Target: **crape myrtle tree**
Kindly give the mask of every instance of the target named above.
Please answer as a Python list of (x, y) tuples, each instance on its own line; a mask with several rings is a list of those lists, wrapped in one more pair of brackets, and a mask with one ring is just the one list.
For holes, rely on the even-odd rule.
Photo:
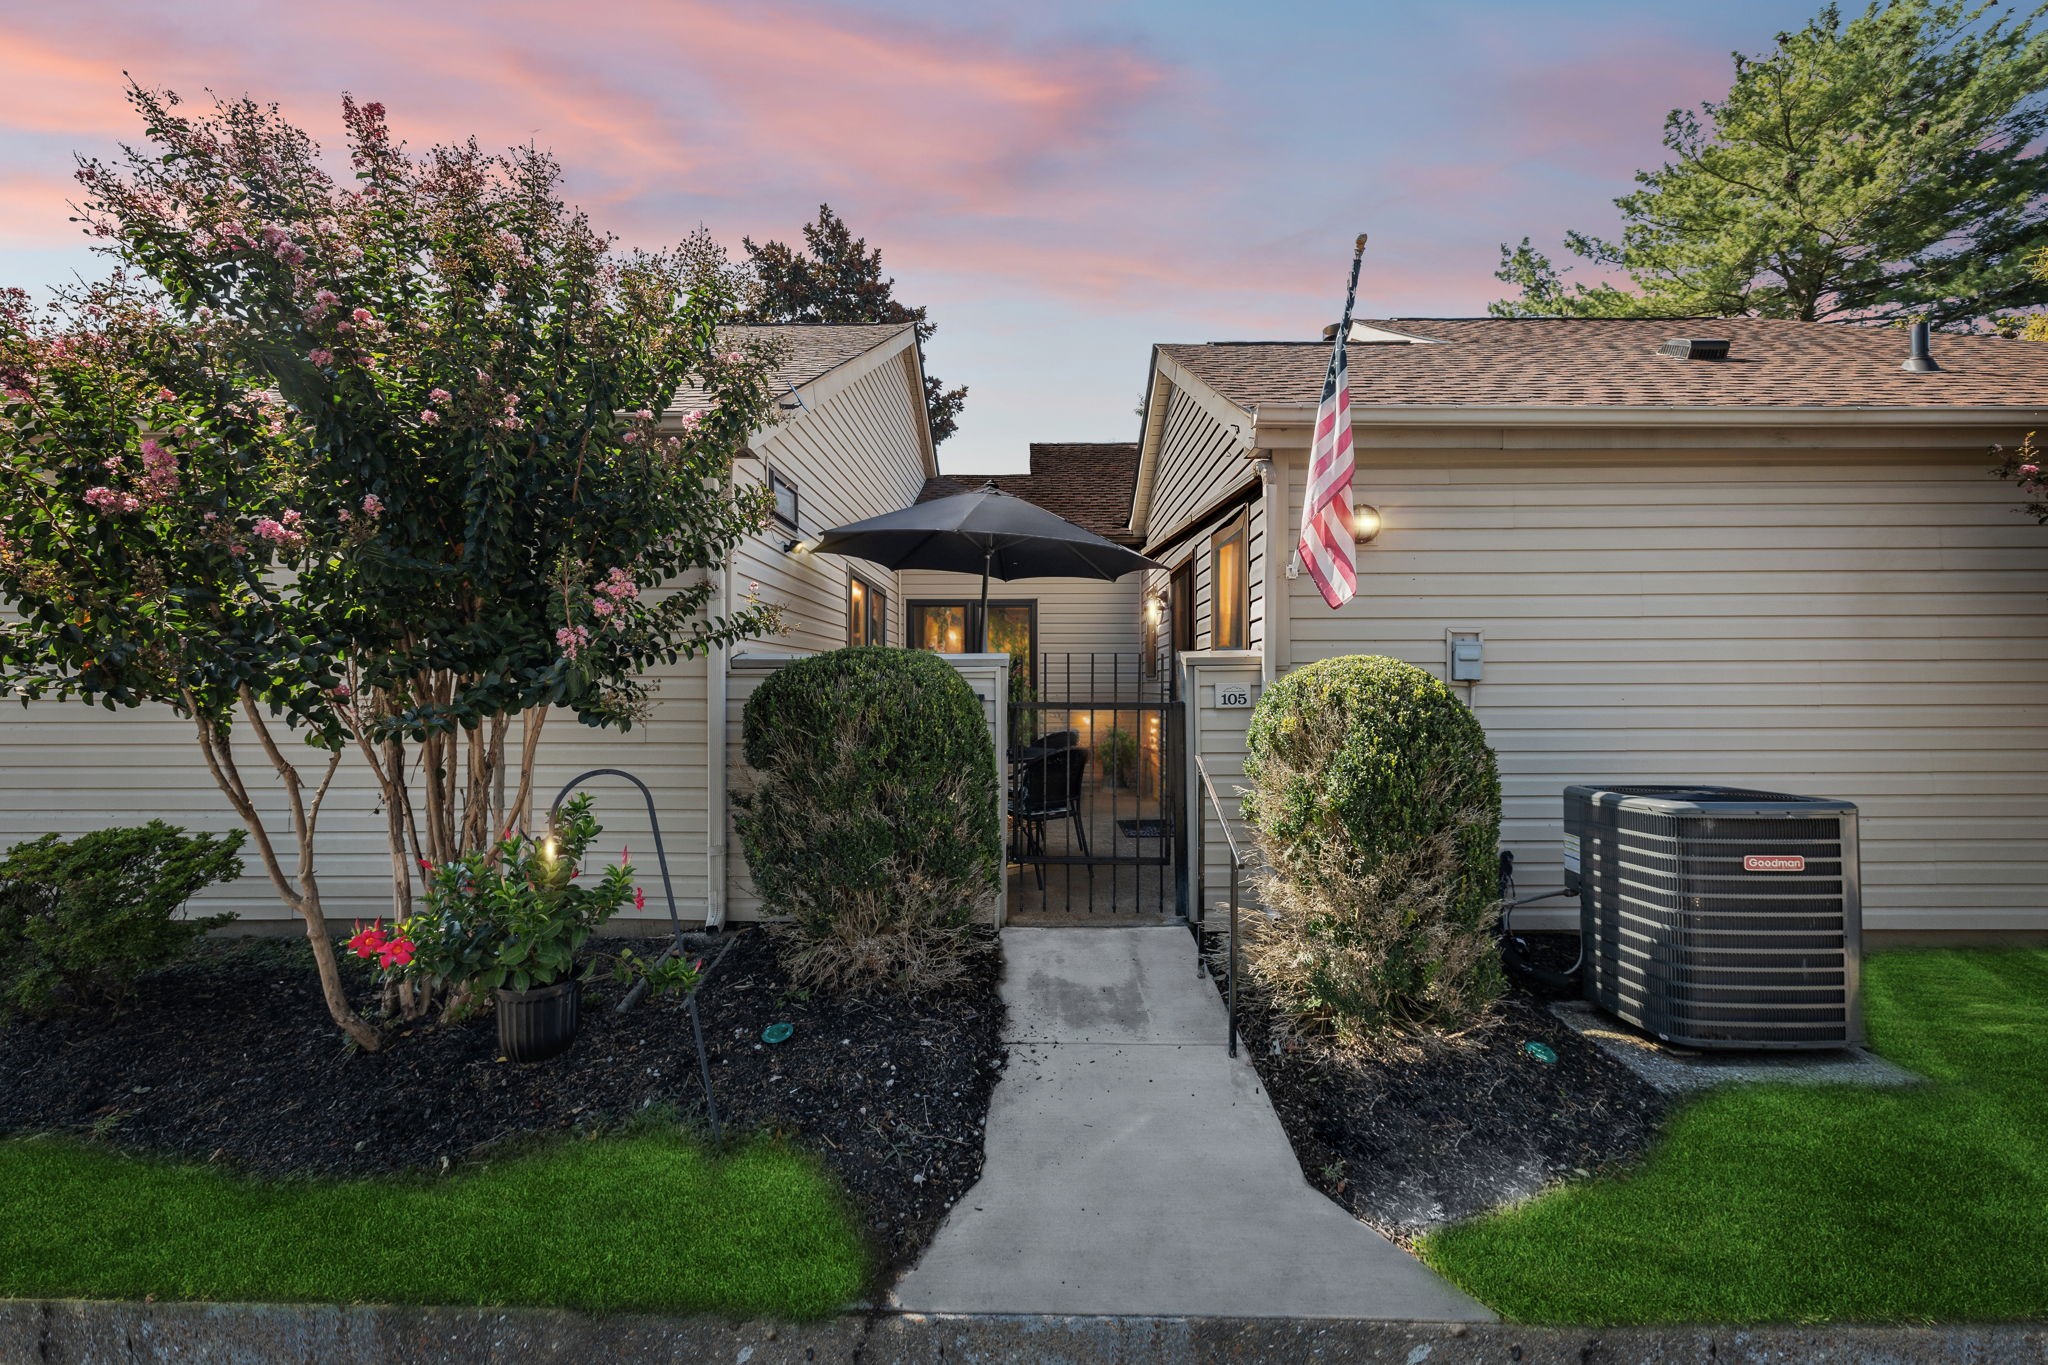
[(1520, 291), (1489, 310), (1499, 316), (1736, 316), (1981, 325), (2007, 311), (2048, 303), (2048, 285), (2028, 266), (2048, 231), (2048, 35), (2034, 25), (2040, 13), (1958, 0), (1884, 0), (1845, 22), (1833, 4), (1760, 57), (1735, 55), (1735, 79), (1725, 98), (1668, 114), (1662, 139), (1671, 159), (1636, 176), (1638, 189), (1614, 201), (1624, 220), (1619, 240), (1567, 233), (1571, 254), (1625, 280), (1625, 284), (1572, 282), (1525, 238), (1518, 247), (1503, 246), (1498, 278)]
[[(378, 1033), (352, 1010), (339, 981), (315, 872), (313, 833), (347, 739), (337, 643), (284, 587), (300, 520), (282, 500), (295, 460), (286, 412), (273, 396), (250, 388), (228, 359), (225, 321), (177, 318), (120, 273), (38, 307), (18, 288), (0, 292), (0, 608), (0, 696), (80, 698), (112, 709), (154, 703), (173, 707), (192, 723), (208, 770), (247, 829), (279, 898), (306, 922), (328, 1008), (357, 1042), (375, 1047)], [(232, 742), (238, 723), (247, 726), (284, 790), (283, 828), (275, 830)], [(312, 746), (303, 771), (286, 753), (286, 730), (299, 730)]]
[[(268, 412), (283, 453), (238, 554), (196, 569), (208, 586), (260, 551), (291, 569), (267, 590), (286, 607), (285, 636), (322, 662), (304, 666), (324, 705), (251, 688), (242, 719), (266, 710), (319, 745), (357, 754), (374, 775), (387, 824), (397, 918), (435, 867), (493, 847), (530, 809), (538, 744), (552, 707), (594, 726), (629, 726), (646, 708), (645, 669), (773, 628), (774, 610), (751, 599), (729, 616), (710, 617), (713, 570), (766, 516), (762, 498), (735, 491), (730, 462), (773, 415), (772, 351), (720, 341), (743, 281), (704, 234), (663, 253), (623, 253), (560, 198), (558, 164), (532, 147), (492, 155), (471, 142), (414, 155), (391, 137), (381, 105), (343, 100), (353, 183), (330, 176), (313, 141), (270, 108), (243, 99), (191, 116), (174, 95), (131, 88), (148, 142), (81, 168), (83, 218), (128, 271), (161, 293), (167, 315), (215, 340), (218, 367)], [(317, 945), (332, 1007), (339, 1004), (330, 955)], [(659, 417), (680, 392), (699, 396), (671, 421)], [(279, 744), (265, 743), (274, 767), (290, 767)], [(98, 696), (81, 673), (63, 675), (83, 693)], [(313, 903), (308, 933), (326, 937)]]

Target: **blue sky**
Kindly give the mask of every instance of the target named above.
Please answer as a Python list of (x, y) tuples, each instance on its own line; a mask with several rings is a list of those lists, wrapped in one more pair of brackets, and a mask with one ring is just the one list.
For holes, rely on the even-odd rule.
[(1495, 297), (1498, 244), (1528, 235), (1553, 248), (1567, 226), (1607, 232), (1634, 170), (1658, 162), (1663, 114), (1726, 90), (1732, 49), (1757, 52), (1813, 14), (1810, 3), (1318, 4), (1061, 3), (979, 8), (895, 0), (728, 5), (702, 0), (412, 0), (294, 8), (248, 0), (82, 0), (63, 6), (0, 0), (0, 284), (35, 286), (98, 268), (64, 218), (71, 153), (105, 153), (135, 129), (120, 95), (124, 69), (148, 84), (274, 99), (324, 141), (337, 140), (339, 92), (385, 101), (408, 140), (540, 141), (565, 160), (574, 196), (629, 243), (658, 244), (703, 222), (736, 247), (740, 235), (789, 238), (826, 199), (883, 253), (902, 298), (933, 309), (932, 369), (972, 390), (960, 432), (940, 453), (950, 472), (1021, 469), (1029, 440), (1130, 440), (1151, 342), (1312, 336), (1338, 309), (1351, 237), (1372, 233), (1360, 294), (1363, 313), (1471, 314)]

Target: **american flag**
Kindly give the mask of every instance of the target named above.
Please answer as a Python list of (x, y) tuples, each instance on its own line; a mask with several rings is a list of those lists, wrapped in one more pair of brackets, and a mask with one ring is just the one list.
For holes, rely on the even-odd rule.
[(1361, 234), (1356, 244), (1342, 320), (1337, 328), (1311, 444), (1298, 556), (1332, 610), (1340, 607), (1356, 593), (1355, 541), (1352, 519), (1352, 484), (1355, 466), (1349, 392), (1347, 346), (1365, 237)]

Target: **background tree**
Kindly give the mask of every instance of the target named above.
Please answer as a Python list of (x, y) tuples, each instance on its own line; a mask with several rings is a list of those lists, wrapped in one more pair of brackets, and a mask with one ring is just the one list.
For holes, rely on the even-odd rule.
[[(741, 240), (757, 279), (758, 297), (748, 315), (751, 321), (769, 323), (915, 323), (920, 346), (936, 332), (924, 307), (911, 308), (894, 300), (894, 278), (883, 278), (880, 249), (869, 249), (826, 204), (821, 204), (816, 222), (803, 226), (806, 251), (773, 240), (757, 245), (750, 237)], [(928, 371), (923, 381), (934, 444), (954, 434), (968, 391), (964, 385), (950, 389)]]
[(1625, 221), (1619, 242), (1571, 231), (1565, 245), (1575, 257), (1626, 276), (1630, 285), (1573, 283), (1527, 240), (1503, 251), (1497, 277), (1521, 292), (1490, 306), (1495, 315), (1696, 315), (1869, 320), (1925, 319), (1948, 326), (1981, 322), (2003, 311), (2048, 302), (2048, 286), (2026, 267), (2048, 217), (2048, 165), (2038, 144), (2048, 125), (2048, 38), (2033, 26), (2042, 10), (2015, 20), (1989, 4), (1886, 0), (1844, 24), (1833, 4), (1759, 58), (1735, 54), (1735, 80), (1726, 98), (1668, 114), (1662, 141), (1674, 159), (1635, 177), (1640, 188), (1614, 201)]
[[(712, 574), (767, 513), (761, 496), (734, 494), (730, 462), (774, 415), (770, 350), (728, 346), (717, 330), (737, 310), (737, 276), (703, 234), (671, 252), (623, 254), (558, 197), (559, 167), (534, 148), (493, 156), (470, 143), (413, 156), (390, 138), (381, 106), (343, 100), (355, 185), (336, 184), (307, 135), (247, 99), (189, 118), (174, 95), (133, 89), (148, 144), (80, 170), (86, 222), (160, 301), (141, 304), (175, 344), (200, 354), (192, 384), (218, 387), (203, 431), (219, 430), (219, 483), (240, 479), (211, 522), (185, 483), (143, 492), (154, 466), (134, 435), (163, 417), (104, 405), (61, 450), (27, 429), (0, 432), (0, 446), (24, 475), (53, 464), (47, 526), (8, 580), (33, 596), (28, 637), (8, 649), (49, 686), (121, 705), (171, 696), (102, 675), (108, 647), (71, 640), (88, 613), (124, 660), (172, 653), (166, 676), (210, 681), (186, 706), (216, 729), (231, 695), (282, 775), (291, 767), (270, 726), (298, 727), (331, 756), (352, 749), (369, 765), (384, 799), (397, 916), (431, 868), (495, 846), (501, 830), (526, 823), (539, 739), (553, 707), (595, 726), (629, 726), (645, 707), (647, 668), (769, 629), (775, 612), (757, 602), (711, 619)], [(106, 625), (97, 605), (157, 582), (170, 603), (250, 600), (256, 624), (215, 627), (193, 642), (128, 613)], [(170, 563), (143, 568), (126, 530), (70, 578), (47, 578), (73, 526), (145, 526), (161, 514), (180, 528)], [(65, 383), (43, 353), (17, 387), (34, 398)], [(102, 495), (84, 482), (114, 457), (143, 463)], [(326, 973), (331, 956), (315, 897), (298, 900)], [(300, 879), (310, 878), (313, 800), (301, 819)], [(698, 395), (689, 411), (667, 412), (679, 392)], [(255, 562), (293, 570), (264, 578)]]

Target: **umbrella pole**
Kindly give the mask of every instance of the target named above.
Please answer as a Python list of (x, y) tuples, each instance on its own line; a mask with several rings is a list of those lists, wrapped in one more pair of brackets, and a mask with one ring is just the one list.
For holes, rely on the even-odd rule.
[(987, 653), (989, 641), (988, 620), (988, 607), (989, 585), (993, 554), (993, 544), (985, 550), (984, 570), (981, 585), (979, 626), (978, 627), (978, 653)]

